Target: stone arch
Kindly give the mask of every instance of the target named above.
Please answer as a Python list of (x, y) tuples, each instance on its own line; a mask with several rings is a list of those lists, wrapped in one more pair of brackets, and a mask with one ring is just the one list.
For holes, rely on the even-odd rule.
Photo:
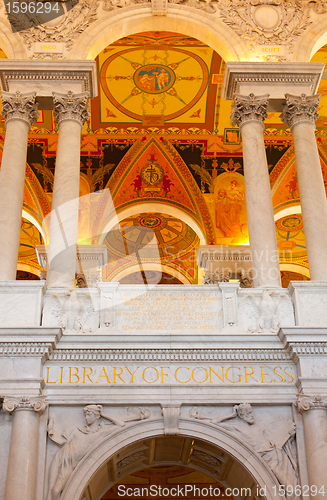
[[(73, 472), (61, 496), (61, 500), (80, 500), (83, 493), (90, 481), (101, 467), (114, 455), (128, 446), (144, 439), (163, 437), (165, 433), (163, 419), (145, 420), (113, 433), (92, 449), (81, 461)], [(179, 420), (179, 436), (198, 439), (211, 444), (224, 451), (241, 465), (260, 487), (267, 486), (267, 500), (274, 500), (273, 487), (278, 487), (278, 483), (274, 475), (262, 459), (248, 445), (225, 430), (204, 422), (183, 417)]]
[(156, 201), (152, 203), (147, 202), (138, 204), (132, 205), (118, 212), (115, 212), (108, 222), (107, 221), (99, 233), (100, 235), (98, 244), (102, 244), (103, 241), (107, 233), (119, 222), (126, 218), (139, 213), (158, 212), (176, 217), (180, 219), (192, 228), (199, 238), (201, 246), (207, 244), (205, 235), (199, 223), (181, 209), (173, 206)]
[(247, 60), (250, 56), (245, 46), (233, 30), (221, 21), (217, 15), (210, 15), (198, 9), (173, 4), (169, 4), (167, 16), (153, 16), (151, 4), (135, 4), (130, 6), (105, 13), (96, 21), (78, 38), (70, 55), (70, 59), (93, 59), (108, 45), (125, 36), (144, 31), (171, 31), (194, 37), (207, 44), (220, 54), (225, 61), (236, 61)]
[(11, 31), (9, 23), (5, 21), (0, 19), (0, 46), (1, 48), (9, 59), (26, 59), (27, 55), (25, 47), (22, 39), (18, 32), (14, 33)]
[(327, 43), (327, 16), (324, 16), (322, 19), (312, 24), (299, 39), (295, 49), (294, 54), (293, 60), (296, 62), (309, 62), (313, 56), (321, 47)]
[[(178, 279), (184, 284), (188, 284), (188, 285), (192, 284), (184, 275), (168, 265), (163, 265), (159, 263), (142, 263), (142, 267), (144, 271), (151, 270), (165, 272)], [(115, 282), (120, 280), (125, 277), (135, 272), (139, 272), (140, 270), (139, 266), (135, 265), (123, 270), (117, 274), (114, 278)]]

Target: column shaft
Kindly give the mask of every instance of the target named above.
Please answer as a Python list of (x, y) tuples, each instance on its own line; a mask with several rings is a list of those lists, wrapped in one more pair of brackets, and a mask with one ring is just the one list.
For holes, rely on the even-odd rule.
[(59, 125), (59, 134), (55, 173), (50, 232), (50, 241), (48, 251), (48, 275), (47, 279), (48, 287), (74, 288), (75, 283), (76, 251), (78, 226), (79, 194), (81, 129), (88, 116), (87, 93), (77, 97), (71, 92), (64, 96), (54, 93), (55, 115)]
[(3, 113), (6, 120), (6, 133), (0, 175), (0, 280), (16, 280), (16, 274), (21, 225), (23, 201), (25, 177), (28, 136), (30, 126), (38, 117), (37, 107), (35, 103), (35, 94), (10, 94), (3, 91), (2, 96)]
[(294, 145), (302, 215), (311, 280), (320, 280), (327, 281), (327, 261), (326, 257), (327, 241), (327, 200), (315, 134), (315, 121), (318, 117), (317, 110), (320, 96), (292, 96), (286, 93), (286, 101), (281, 118), (291, 129), (294, 139)]
[(268, 168), (263, 136), (264, 119), (267, 117), (266, 110), (268, 103), (268, 96), (255, 96), (251, 93), (250, 96), (235, 96), (235, 105), (230, 119), (239, 126), (242, 134), (244, 167), (244, 176), (246, 200), (247, 215), (250, 243), (253, 266), (253, 281), (255, 287), (280, 287), (281, 285), (277, 244), (273, 210)]

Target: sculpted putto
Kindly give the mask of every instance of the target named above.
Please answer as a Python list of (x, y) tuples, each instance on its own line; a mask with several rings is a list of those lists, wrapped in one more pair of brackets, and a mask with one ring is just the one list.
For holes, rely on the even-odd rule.
[[(269, 429), (263, 428), (255, 421), (251, 405), (247, 403), (243, 403), (234, 407), (232, 413), (226, 416), (214, 418), (202, 415), (197, 408), (193, 408), (190, 414), (191, 418), (203, 420), (210, 420), (210, 423), (220, 426), (234, 434), (253, 448), (261, 457), (265, 461), (276, 477), (281, 485), (293, 485), (293, 491), (298, 482), (298, 471), (294, 439), (295, 439), (295, 425), (293, 421), (284, 419), (278, 429), (273, 432)], [(286, 495), (288, 500), (296, 500), (295, 494), (293, 495)]]
[[(59, 500), (70, 476), (78, 464), (86, 454), (94, 445), (102, 440), (106, 436), (112, 433), (119, 428), (124, 427), (127, 422), (149, 418), (150, 414), (148, 410), (139, 412), (136, 416), (123, 420), (104, 413), (102, 405), (86, 405), (83, 410), (87, 426), (75, 428), (68, 437), (64, 434), (58, 435), (53, 428), (53, 419), (49, 419), (48, 430), (48, 434), (51, 440), (63, 447), (55, 454), (50, 467), (49, 478), (49, 486), (47, 500)], [(109, 421), (113, 425), (103, 425), (102, 419)]]

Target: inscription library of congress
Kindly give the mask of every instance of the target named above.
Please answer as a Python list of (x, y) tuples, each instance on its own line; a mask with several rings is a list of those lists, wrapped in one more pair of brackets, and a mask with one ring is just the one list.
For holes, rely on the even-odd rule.
[(327, 0), (0, 0), (0, 445), (0, 500), (110, 500), (184, 497), (190, 500), (327, 500), (327, 69)]

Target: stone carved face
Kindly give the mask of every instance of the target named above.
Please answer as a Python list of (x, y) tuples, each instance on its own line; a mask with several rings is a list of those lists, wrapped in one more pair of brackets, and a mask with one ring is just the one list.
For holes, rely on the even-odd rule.
[(245, 410), (244, 408), (242, 415), (240, 415), (242, 419), (250, 425), (254, 424), (254, 418), (252, 409), (250, 409), (246, 408)]
[(93, 424), (95, 422), (100, 419), (101, 415), (100, 409), (95, 405), (89, 405), (84, 408), (84, 414), (86, 422), (88, 426)]

